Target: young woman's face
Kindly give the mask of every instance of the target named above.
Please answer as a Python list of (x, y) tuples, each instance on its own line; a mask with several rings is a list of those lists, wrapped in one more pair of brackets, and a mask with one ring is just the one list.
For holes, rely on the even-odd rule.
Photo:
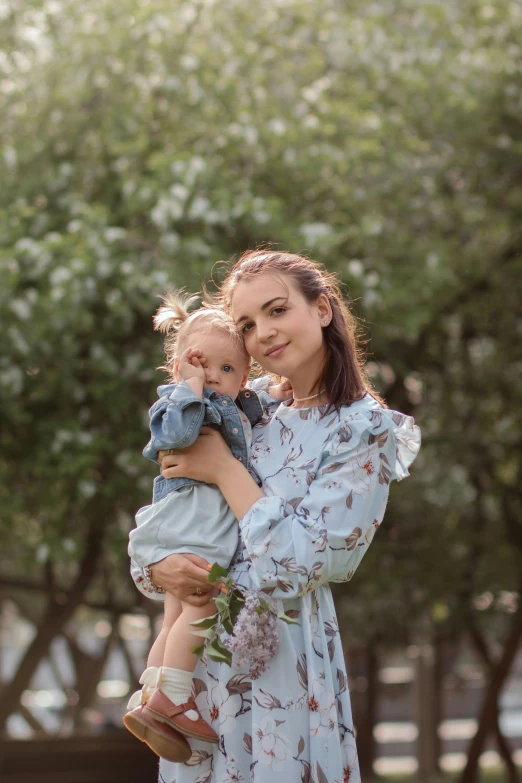
[(291, 379), (297, 379), (305, 373), (312, 383), (317, 376), (324, 360), (325, 350), (323, 327), (331, 317), (330, 305), (326, 297), (322, 296), (314, 303), (309, 303), (302, 294), (293, 278), (287, 275), (274, 275), (268, 272), (251, 279), (239, 282), (234, 291), (231, 303), (231, 313), (244, 338), (246, 349), (255, 360), (267, 371)]

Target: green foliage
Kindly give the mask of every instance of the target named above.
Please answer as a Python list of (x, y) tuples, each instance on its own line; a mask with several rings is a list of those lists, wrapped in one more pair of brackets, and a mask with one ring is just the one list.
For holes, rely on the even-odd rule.
[(232, 634), (234, 626), (241, 608), (244, 603), (243, 592), (235, 586), (232, 577), (228, 575), (226, 570), (216, 562), (209, 571), (208, 580), (213, 583), (219, 581), (221, 594), (212, 599), (216, 605), (217, 613), (210, 617), (198, 621), (194, 621), (190, 624), (196, 629), (193, 633), (206, 639), (203, 645), (192, 647), (191, 651), (200, 658), (206, 653), (211, 660), (232, 664), (232, 653), (222, 642), (220, 637), (223, 633)]
[(126, 574), (126, 539), (136, 509), (148, 501), (154, 469), (140, 455), (147, 438), (146, 408), (154, 401), (162, 348), (150, 325), (158, 296), (169, 283), (198, 291), (218, 260), (265, 241), (313, 256), (340, 274), (371, 332), (370, 371), (391, 406), (416, 413), (425, 441), (412, 479), (393, 492), (386, 520), (353, 583), (337, 588), (347, 599), (351, 634), (401, 636), (418, 617), (429, 615), (436, 624), (456, 615), (463, 595), (492, 593), (489, 614), (502, 616), (502, 595), (516, 590), (522, 535), (519, 389), (522, 361), (518, 320), (522, 211), (521, 49), (522, 11), (514, 2), (392, 0), (310, 3), (304, 0), (195, 2), (46, 2), (10, 3), (1, 25), (0, 300), (4, 339), (0, 355), (1, 457), (0, 464), (0, 566), (6, 574), (41, 577), (50, 562), (65, 585), (74, 575), (93, 514), (105, 519), (106, 554), (95, 589), (102, 595), (133, 589)]
[[(189, 623), (196, 629), (193, 633), (204, 638), (206, 642), (202, 645), (192, 647), (191, 651), (200, 659), (206, 650), (211, 659), (221, 661), (232, 665), (232, 655), (230, 651), (221, 641), (220, 636), (224, 634), (231, 635), (241, 610), (245, 602), (242, 590), (235, 586), (232, 576), (228, 575), (226, 570), (217, 563), (214, 563), (209, 573), (209, 582), (221, 581), (221, 595), (212, 598), (218, 611), (213, 616)], [(269, 613), (288, 624), (300, 624), (297, 620), (289, 616), (283, 611), (277, 611), (268, 601), (260, 596), (259, 605), (255, 610), (257, 614)]]

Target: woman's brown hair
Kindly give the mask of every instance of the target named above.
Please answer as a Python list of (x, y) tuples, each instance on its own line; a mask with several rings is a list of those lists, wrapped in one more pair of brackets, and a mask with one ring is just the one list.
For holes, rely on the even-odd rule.
[(321, 373), (314, 386), (319, 388), (326, 387), (329, 399), (329, 408), (351, 403), (359, 399), (367, 392), (384, 405), (375, 390), (366, 372), (359, 325), (344, 300), (339, 282), (335, 274), (329, 272), (320, 264), (300, 255), (261, 249), (246, 251), (232, 267), (220, 287), (219, 299), (222, 307), (229, 313), (234, 290), (239, 282), (251, 279), (263, 273), (292, 277), (308, 303), (314, 303), (322, 293), (326, 296), (331, 306), (332, 316), (330, 323), (323, 330), (327, 353)]

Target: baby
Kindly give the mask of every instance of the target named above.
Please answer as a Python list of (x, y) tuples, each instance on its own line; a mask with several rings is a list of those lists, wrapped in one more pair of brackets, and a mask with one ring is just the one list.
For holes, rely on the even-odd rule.
[[(203, 425), (216, 426), (235, 455), (248, 468), (252, 426), (262, 417), (263, 409), (257, 392), (245, 389), (250, 368), (250, 358), (232, 319), (218, 308), (202, 307), (189, 313), (189, 308), (197, 297), (184, 297), (178, 293), (169, 293), (154, 318), (155, 328), (165, 333), (166, 366), (173, 384), (158, 387), (159, 399), (149, 410), (151, 437), (143, 455), (156, 462), (160, 450), (185, 448), (195, 441)], [(124, 720), (126, 728), (147, 743), (147, 723), (158, 721), (176, 731), (165, 730), (165, 744), (159, 755), (180, 761), (180, 750), (186, 749), (186, 760), (190, 755), (189, 743), (177, 733), (212, 743), (218, 743), (217, 734), (203, 718), (191, 696), (193, 673), (198, 658), (190, 650), (201, 643), (191, 623), (216, 613), (214, 601), (197, 608), (166, 592), (163, 626), (148, 656), (147, 668), (140, 679), (143, 689), (131, 697)], [(141, 586), (150, 592), (164, 592), (150, 581), (150, 566), (173, 553), (192, 553), (227, 569), (238, 547), (238, 523), (217, 487), (186, 478), (165, 479), (161, 474), (154, 480), (153, 503), (138, 510), (136, 517), (137, 527), (130, 532), (129, 555), (145, 571)], [(274, 396), (286, 397), (285, 391), (275, 387)]]

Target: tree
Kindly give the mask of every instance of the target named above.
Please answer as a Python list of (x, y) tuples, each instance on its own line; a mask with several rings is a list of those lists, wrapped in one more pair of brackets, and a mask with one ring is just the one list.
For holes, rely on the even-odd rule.
[[(2, 459), (0, 463), (2, 517), (1, 564), (6, 579), (30, 578), (47, 584), (49, 612), (55, 590), (73, 593), (98, 525), (105, 535), (82, 583), (85, 601), (130, 600), (124, 545), (134, 510), (149, 499), (151, 474), (139, 454), (147, 433), (144, 412), (153, 399), (162, 349), (150, 321), (159, 293), (170, 283), (198, 290), (216, 262), (265, 240), (310, 254), (340, 274), (371, 334), (370, 368), (390, 405), (419, 416), (425, 443), (408, 491), (396, 492), (386, 521), (355, 580), (338, 591), (340, 614), (348, 610), (361, 639), (403, 640), (426, 614), (443, 636), (464, 625), (487, 635), (516, 632), (517, 613), (503, 610), (506, 595), (517, 594), (520, 539), (520, 342), (514, 338), (522, 206), (519, 47), (522, 16), (516, 3), (386, 2), (316, 5), (302, 0), (206, 3), (124, 0), (119, 4), (67, 1), (59, 7), (51, 2), (11, 3), (2, 27), (2, 146), (0, 211), (2, 230), (0, 311), (7, 335), (1, 354)], [(490, 592), (490, 608), (478, 612), (475, 599)], [(27, 665), (17, 687), (26, 687), (34, 668)]]

